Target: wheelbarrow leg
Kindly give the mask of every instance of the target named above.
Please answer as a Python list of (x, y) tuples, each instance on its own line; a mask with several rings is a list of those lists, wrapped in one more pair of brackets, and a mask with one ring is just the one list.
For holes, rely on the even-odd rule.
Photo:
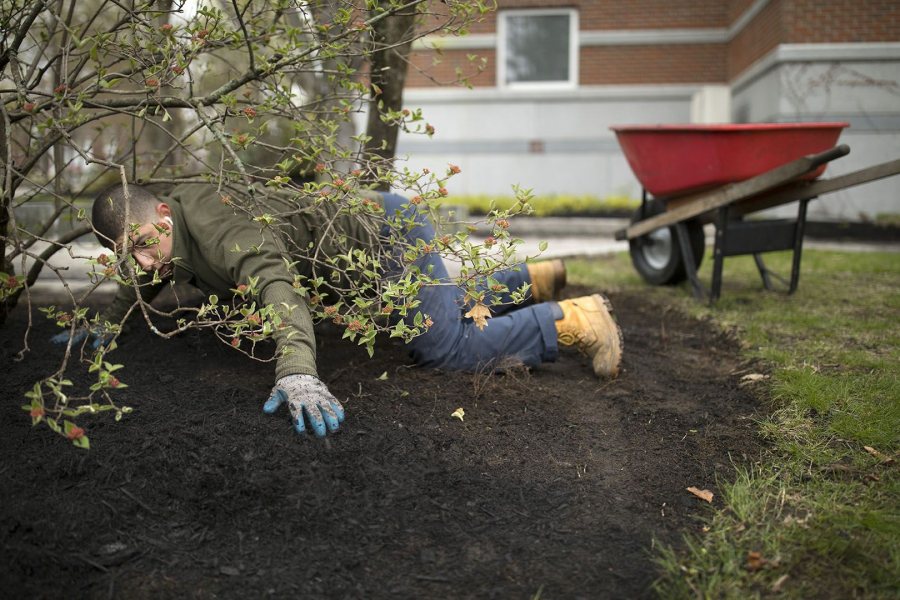
[(685, 271), (690, 281), (695, 299), (702, 300), (707, 296), (706, 290), (699, 278), (696, 267), (696, 262), (686, 223), (682, 221), (675, 224), (676, 235), (679, 245), (681, 251), (681, 255)]
[(798, 215), (796, 226), (790, 284), (788, 294), (792, 294), (796, 291), (799, 281), (803, 241), (807, 212), (807, 204), (812, 199), (804, 199), (799, 202)]
[(712, 279), (712, 284), (709, 301), (712, 305), (720, 296), (721, 291), (723, 267), (725, 252), (726, 234), (728, 227), (728, 205), (720, 207), (717, 212), (715, 237), (714, 254), (714, 259)]
[(753, 256), (756, 266), (763, 282), (764, 288), (767, 290), (774, 290), (771, 278), (772, 273), (766, 266), (763, 260), (762, 255), (758, 253), (754, 253)]
[(794, 226), (792, 245), (792, 263), (790, 281), (786, 280), (766, 267), (761, 254), (753, 253), (754, 260), (763, 282), (765, 288), (770, 291), (775, 289), (772, 280), (774, 278), (787, 287), (787, 295), (793, 294), (797, 290), (799, 281), (803, 241), (807, 212), (807, 205), (810, 199), (804, 199), (799, 202), (798, 216)]

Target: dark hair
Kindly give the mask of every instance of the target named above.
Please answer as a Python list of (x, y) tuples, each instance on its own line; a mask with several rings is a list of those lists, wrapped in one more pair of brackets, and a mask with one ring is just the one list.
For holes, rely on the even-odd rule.
[[(92, 223), (95, 234), (102, 245), (113, 250), (115, 242), (121, 238), (125, 227), (126, 209), (126, 187), (120, 183), (107, 188), (98, 194), (93, 203), (92, 212)], [(160, 202), (153, 193), (137, 185), (127, 185), (128, 212), (128, 223), (143, 223), (152, 221), (156, 205)]]

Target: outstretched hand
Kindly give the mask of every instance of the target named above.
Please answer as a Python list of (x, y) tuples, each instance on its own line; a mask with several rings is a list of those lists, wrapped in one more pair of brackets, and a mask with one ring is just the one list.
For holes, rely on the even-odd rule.
[(275, 412), (281, 404), (287, 402), (297, 433), (305, 433), (307, 421), (310, 427), (317, 437), (324, 437), (327, 432), (336, 432), (344, 419), (344, 410), (341, 404), (329, 391), (323, 382), (314, 376), (298, 374), (284, 377), (278, 380), (263, 408), (264, 412), (270, 414)]
[[(78, 327), (71, 335), (73, 346), (83, 341), (88, 335), (92, 338), (89, 343), (93, 349), (98, 349), (101, 345), (106, 346), (111, 342), (114, 336), (110, 333), (104, 334), (99, 334), (92, 331), (85, 327)], [(49, 341), (54, 344), (61, 345), (66, 345), (69, 341), (70, 335), (70, 331), (67, 330), (51, 336)]]

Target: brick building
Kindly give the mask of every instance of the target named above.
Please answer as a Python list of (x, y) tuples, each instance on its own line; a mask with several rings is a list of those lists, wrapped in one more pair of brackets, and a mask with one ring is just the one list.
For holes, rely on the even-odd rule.
[[(831, 166), (833, 175), (900, 156), (900, 1), (884, 0), (498, 0), (498, 9), (463, 37), (427, 38), (413, 52), (405, 99), (406, 106), (421, 107), (438, 132), (433, 139), (402, 135), (398, 152), (417, 167), (459, 164), (464, 173), (452, 181), (452, 193), (508, 193), (515, 182), (537, 193), (641, 194), (608, 126), (649, 123), (846, 121), (851, 124), (840, 139), (851, 146), (852, 154)], [(817, 218), (871, 218), (880, 213), (900, 213), (900, 181), (896, 178), (833, 194), (810, 206)], [(438, 85), (454, 80), (458, 71), (470, 76), (471, 89)], [(484, 60), (485, 68), (479, 72), (473, 54)]]

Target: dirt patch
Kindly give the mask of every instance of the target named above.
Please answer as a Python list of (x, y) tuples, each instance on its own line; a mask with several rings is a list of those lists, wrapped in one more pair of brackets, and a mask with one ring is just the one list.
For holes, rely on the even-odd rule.
[[(0, 334), (4, 372), (0, 476), (0, 588), (12, 597), (256, 597), (260, 596), (525, 598), (542, 590), (542, 598), (645, 597), (655, 576), (651, 546), (656, 541), (677, 543), (683, 531), (695, 530), (707, 506), (684, 490), (691, 485), (716, 491), (716, 477), (730, 477), (733, 463), (754, 459), (759, 450), (751, 417), (756, 409), (754, 398), (738, 385), (740, 361), (735, 343), (709, 326), (629, 295), (611, 297), (626, 340), (624, 371), (615, 382), (597, 383), (586, 360), (573, 352), (538, 370), (489, 376), (415, 369), (400, 344), (382, 341), (373, 360), (328, 327), (318, 333), (323, 377), (349, 413), (342, 432), (324, 441), (296, 438), (285, 413), (265, 416), (260, 410), (272, 382), (273, 366), (250, 361), (207, 335), (190, 334), (169, 342), (139, 332), (123, 338), (119, 355), (127, 367), (120, 378), (132, 386), (122, 394), (136, 412), (117, 424), (107, 417), (86, 421), (94, 449), (82, 452), (42, 429), (34, 431), (20, 406), (36, 375), (53, 369), (60, 350), (45, 342), (56, 326), (41, 319), (31, 337), (33, 351), (25, 362), (12, 360), (21, 343), (25, 314), (20, 308)], [(466, 410), (463, 423), (449, 415), (460, 406)]]

